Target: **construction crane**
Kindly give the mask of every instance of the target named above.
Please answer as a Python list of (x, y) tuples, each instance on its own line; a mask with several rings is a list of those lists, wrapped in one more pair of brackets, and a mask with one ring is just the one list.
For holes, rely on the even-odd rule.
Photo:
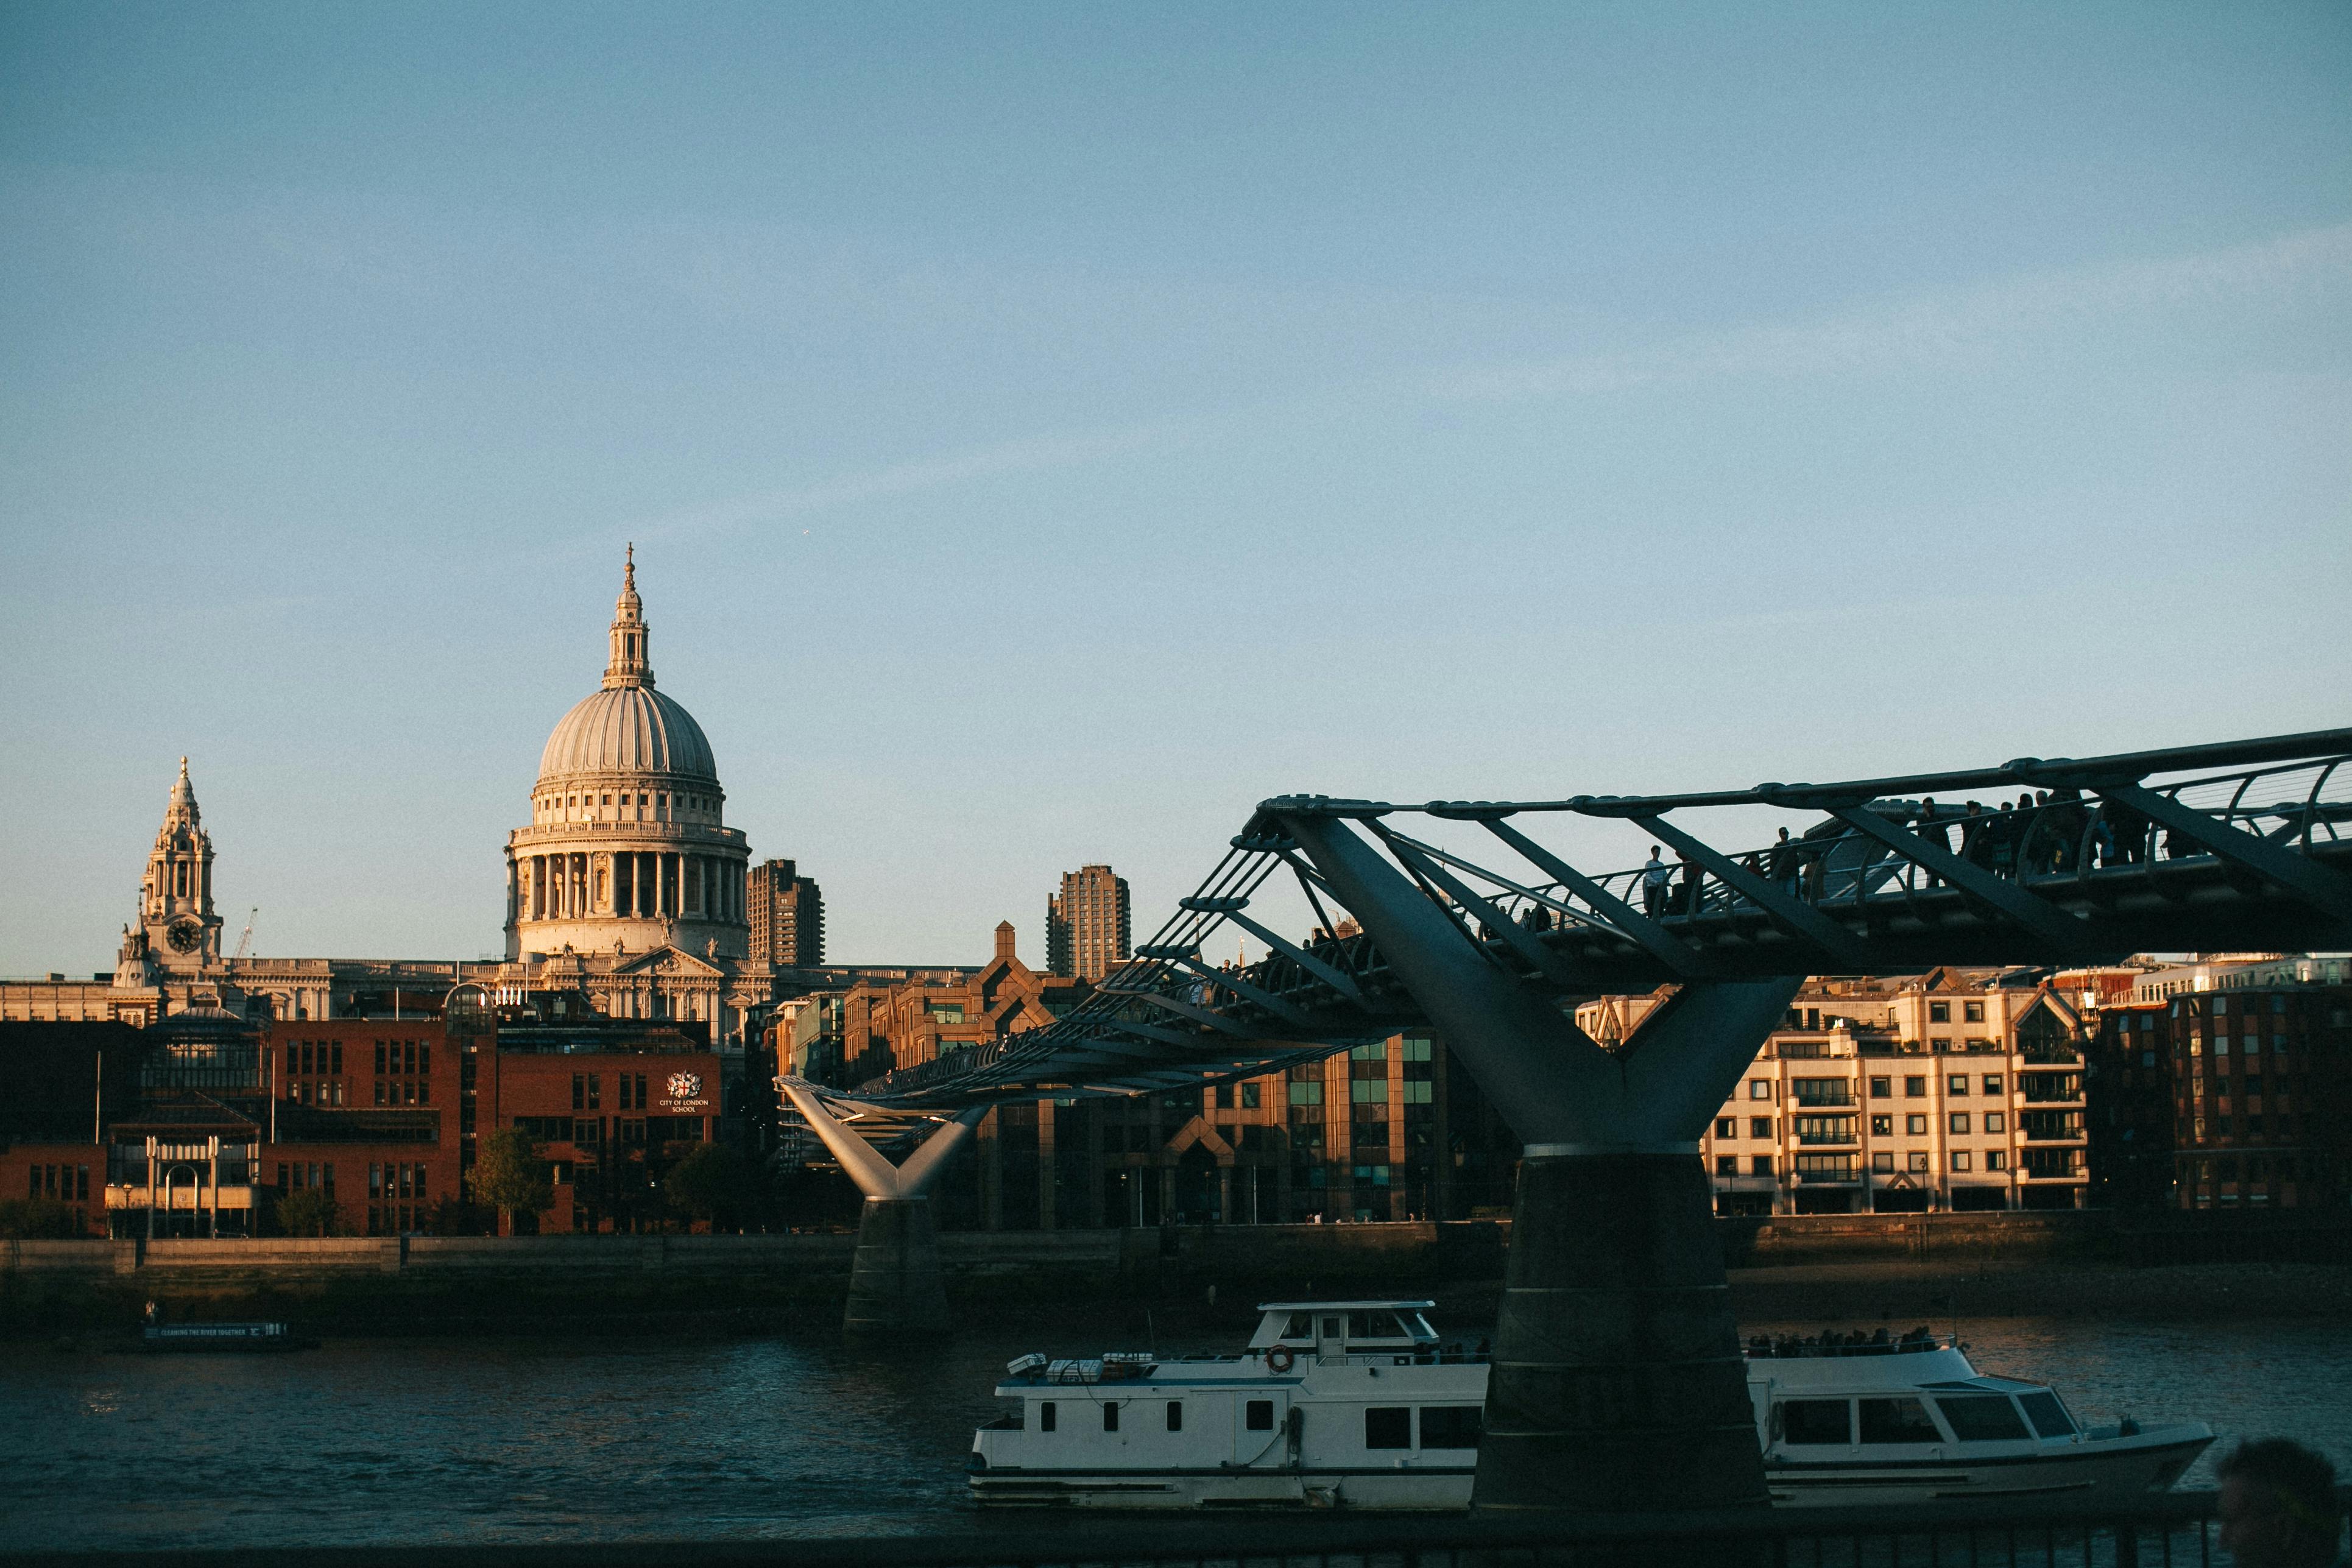
[(248, 917), (232, 958), (232, 962), (241, 961), (247, 958), (254, 930), (254, 918), (258, 915), (257, 905), (249, 909)]

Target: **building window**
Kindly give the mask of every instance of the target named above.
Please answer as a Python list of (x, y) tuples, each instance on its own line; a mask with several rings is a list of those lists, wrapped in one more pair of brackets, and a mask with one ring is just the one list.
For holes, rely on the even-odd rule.
[(1239, 1085), (1239, 1092), (1241, 1108), (1254, 1110), (1261, 1107), (1261, 1085), (1253, 1081)]
[(1871, 1099), (1880, 1099), (1892, 1098), (1891, 1077), (1871, 1077), (1869, 1093)]
[(1750, 1119), (1750, 1137), (1759, 1140), (1770, 1140), (1774, 1135), (1774, 1123), (1772, 1118), (1756, 1117)]
[(1927, 1079), (1923, 1074), (1905, 1077), (1905, 1097), (1909, 1098), (1926, 1098), (1927, 1093)]
[(1953, 1134), (1966, 1134), (1970, 1131), (1969, 1124), (1970, 1118), (1969, 1112), (1954, 1112), (1949, 1114), (1948, 1130)]
[(1928, 1020), (1933, 1023), (1948, 1023), (1950, 1019), (1950, 1003), (1938, 1001), (1928, 1003)]
[(1323, 1085), (1318, 1082), (1307, 1082), (1292, 1081), (1289, 1086), (1289, 1103), (1294, 1106), (1319, 1105), (1323, 1099)]
[(1950, 1152), (1950, 1169), (1957, 1173), (1964, 1173), (1971, 1170), (1972, 1163), (1970, 1152), (1964, 1150), (1958, 1150)]
[(2007, 1154), (2004, 1150), (1986, 1150), (1985, 1158), (1985, 1169), (1990, 1172), (1998, 1172), (2007, 1169)]
[(1928, 1131), (1927, 1116), (1923, 1114), (1912, 1114), (1906, 1117), (1906, 1131), (1907, 1135), (1916, 1136), (1925, 1136)]
[(1748, 1098), (1752, 1100), (1769, 1100), (1771, 1097), (1770, 1080), (1759, 1079), (1748, 1080)]
[(1969, 1092), (1969, 1079), (1967, 1074), (1948, 1075), (1948, 1095), (1957, 1097), (1966, 1097)]
[(1721, 1139), (1736, 1139), (1738, 1135), (1737, 1127), (1737, 1117), (1722, 1117), (1716, 1120), (1715, 1128), (1715, 1136)]
[(1985, 1009), (1983, 1002), (1966, 1002), (1964, 1005), (1963, 1022), (1980, 1023), (1985, 1022)]
[(1874, 1152), (1872, 1155), (1872, 1169), (1874, 1173), (1891, 1173), (1895, 1170), (1893, 1152)]
[(1774, 1175), (1774, 1156), (1770, 1154), (1759, 1154), (1751, 1157), (1751, 1174), (1758, 1176), (1769, 1177)]
[(1907, 1171), (1912, 1173), (1927, 1173), (1929, 1170), (1928, 1154), (1922, 1151), (1916, 1151), (1908, 1153), (1906, 1161)]
[(1717, 1176), (1727, 1177), (1735, 1177), (1738, 1173), (1738, 1156), (1734, 1154), (1722, 1154), (1716, 1157), (1715, 1165), (1715, 1173)]
[(2005, 1133), (2005, 1114), (1999, 1112), (1987, 1112), (1983, 1118), (1983, 1131), (1988, 1133)]
[(1870, 1130), (1873, 1136), (1892, 1136), (1893, 1119), (1891, 1115), (1873, 1115), (1870, 1120)]
[(2000, 1075), (1989, 1074), (1984, 1076), (1983, 1083), (1985, 1095), (1997, 1096), (2004, 1093), (2004, 1078)]

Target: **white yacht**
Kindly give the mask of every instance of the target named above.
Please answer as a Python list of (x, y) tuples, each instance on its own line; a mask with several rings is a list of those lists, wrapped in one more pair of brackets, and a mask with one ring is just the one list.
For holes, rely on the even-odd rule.
[(2201, 1421), (2143, 1427), (2128, 1418), (2111, 1427), (2085, 1429), (2076, 1422), (2056, 1392), (2042, 1384), (1979, 1373), (1958, 1344), (1918, 1331), (1898, 1340), (1837, 1342), (1751, 1340), (1748, 1347), (1748, 1385), (1772, 1497), (1780, 1503), (1905, 1503), (1971, 1498), (2067, 1497), (2106, 1504), (2171, 1487), (2215, 1436)]
[[(1054, 1361), (1036, 1353), (1013, 1361), (995, 1391), (1008, 1413), (976, 1432), (969, 1465), (971, 1495), (982, 1506), (1074, 1506), (1118, 1509), (1297, 1507), (1451, 1510), (1469, 1505), (1487, 1378), (1486, 1349), (1444, 1344), (1425, 1318), (1426, 1300), (1264, 1303), (1260, 1326), (1242, 1353), (1164, 1358), (1139, 1352)], [(2170, 1487), (2214, 1436), (2203, 1423), (2083, 1430), (2049, 1387), (1979, 1373), (1958, 1345), (1917, 1331), (1902, 1339), (1749, 1342), (1748, 1384), (1773, 1498), (1785, 1504), (2069, 1495), (2104, 1501)]]

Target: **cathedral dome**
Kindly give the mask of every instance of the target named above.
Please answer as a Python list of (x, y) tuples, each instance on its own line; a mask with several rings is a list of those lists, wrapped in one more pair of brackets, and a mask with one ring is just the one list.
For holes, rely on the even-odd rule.
[(611, 631), (610, 658), (601, 689), (574, 706), (554, 728), (543, 751), (539, 777), (543, 783), (569, 775), (625, 773), (675, 774), (717, 784), (715, 763), (705, 732), (682, 705), (656, 690), (649, 658), (649, 634), (634, 579), (634, 547), (626, 557), (623, 587)]
[(648, 685), (627, 685), (597, 690), (574, 706), (553, 729), (543, 752), (539, 773), (542, 781), (576, 773), (638, 773), (680, 774), (716, 783), (717, 774), (711, 749), (701, 727), (682, 705)]

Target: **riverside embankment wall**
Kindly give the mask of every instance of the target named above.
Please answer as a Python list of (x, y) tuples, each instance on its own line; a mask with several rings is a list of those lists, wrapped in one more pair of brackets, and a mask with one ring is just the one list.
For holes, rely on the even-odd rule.
[[(331, 1319), (385, 1330), (460, 1329), (518, 1322), (835, 1310), (845, 1293), (855, 1238), (847, 1234), (0, 1242), (0, 1331), (70, 1331), (85, 1316), (101, 1323), (133, 1320), (148, 1300), (218, 1317), (237, 1312)], [(1510, 1227), (1507, 1221), (945, 1233), (940, 1243), (952, 1293), (971, 1302), (1196, 1294), (1211, 1284), (1231, 1294), (1430, 1291), (1501, 1279)], [(1899, 1264), (2093, 1267), (2265, 1260), (2336, 1262), (2352, 1257), (2352, 1215), (2119, 1216), (2095, 1211), (2042, 1214), (1788, 1216), (1720, 1221), (1727, 1265), (1738, 1270)]]

